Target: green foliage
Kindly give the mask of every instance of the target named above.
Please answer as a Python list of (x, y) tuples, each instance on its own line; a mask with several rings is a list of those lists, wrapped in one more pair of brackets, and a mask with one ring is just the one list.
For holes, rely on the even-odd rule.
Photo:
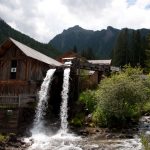
[(95, 108), (96, 104), (95, 97), (95, 92), (91, 91), (92, 90), (87, 90), (87, 91), (80, 94), (80, 99), (79, 97), (80, 102), (84, 103), (86, 108), (87, 108), (90, 113), (92, 113)]
[(98, 124), (102, 126), (109, 126), (107, 127), (116, 126), (124, 126), (129, 123), (132, 119), (136, 121), (140, 117), (142, 108), (144, 103), (145, 104), (148, 100), (150, 95), (150, 85), (149, 87), (150, 82), (149, 79), (147, 79), (143, 80), (142, 76), (142, 70), (139, 68), (131, 68), (130, 66), (126, 66), (123, 70), (123, 71), (117, 74), (112, 75), (110, 78), (107, 78), (101, 81), (97, 90), (93, 91), (89, 90), (81, 94), (80, 99), (81, 101), (85, 103), (86, 107), (92, 112), (93, 110), (93, 120)]
[(95, 59), (96, 57), (92, 48), (86, 48), (88, 49), (84, 49), (81, 53), (81, 56), (86, 58), (87, 59)]
[(146, 135), (145, 137), (143, 133), (141, 136), (141, 140), (143, 147), (144, 145), (144, 150), (150, 150), (150, 143), (149, 145), (150, 141), (150, 137), (148, 135), (146, 138)]
[(146, 43), (145, 56), (145, 72), (150, 72), (150, 32), (147, 36), (146, 40), (147, 42)]
[(118, 36), (116, 44), (114, 48), (113, 56), (113, 60), (112, 61), (113, 65), (118, 66), (122, 66), (128, 63), (128, 50), (129, 52), (128, 47), (129, 42), (128, 40), (129, 32), (128, 34), (128, 29), (125, 29), (121, 31)]
[(8, 138), (9, 137), (1, 134), (0, 135), (0, 143), (3, 142), (5, 142)]
[(143, 37), (141, 33), (143, 32), (139, 30), (132, 30), (132, 31), (129, 29), (123, 29), (119, 34), (114, 48), (113, 51), (113, 55), (112, 64), (116, 66), (123, 66), (130, 63), (132, 67), (133, 66), (136, 66), (141, 65), (139, 66), (144, 66), (145, 52), (145, 36)]
[(148, 113), (146, 112), (150, 113), (150, 102), (146, 102), (146, 104), (145, 102), (142, 109), (143, 113)]
[(84, 113), (80, 113), (76, 114), (76, 115), (71, 121), (71, 123), (73, 126), (80, 127), (83, 125), (85, 116)]
[(140, 69), (135, 69), (128, 68), (124, 69), (124, 71), (118, 75), (114, 75), (110, 78), (103, 80), (99, 86), (99, 88), (97, 91), (98, 95), (97, 99), (98, 103), (97, 109), (101, 109), (101, 110), (105, 115), (107, 121), (106, 124), (107, 126), (112, 125), (114, 124), (114, 120), (116, 124), (117, 123), (124, 125), (125, 124), (132, 119), (135, 118), (139, 117), (141, 110), (142, 105), (147, 101), (149, 93), (149, 90), (145, 85), (143, 81), (140, 77), (141, 73)]

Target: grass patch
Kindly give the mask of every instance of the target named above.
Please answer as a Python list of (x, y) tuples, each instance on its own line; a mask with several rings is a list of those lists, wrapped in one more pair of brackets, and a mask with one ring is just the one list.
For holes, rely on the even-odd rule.
[(147, 137), (142, 134), (141, 137), (141, 141), (144, 148), (144, 150), (150, 150), (150, 136), (147, 136)]

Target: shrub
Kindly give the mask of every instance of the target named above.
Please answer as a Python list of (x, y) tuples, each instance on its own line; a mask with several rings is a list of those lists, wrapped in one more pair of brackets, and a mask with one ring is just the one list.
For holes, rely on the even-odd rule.
[(76, 115), (71, 121), (71, 123), (73, 126), (80, 127), (83, 125), (85, 116), (84, 113), (80, 113), (76, 114)]
[(150, 113), (150, 102), (146, 102), (143, 106), (142, 110), (144, 114), (145, 113)]
[(0, 135), (0, 143), (3, 142), (5, 142), (8, 138), (9, 137), (1, 134)]
[(85, 104), (86, 109), (88, 109), (88, 112), (91, 113), (94, 111), (96, 105), (96, 101), (94, 100), (96, 100), (95, 96), (95, 92), (90, 90), (88, 90), (80, 94), (80, 99), (79, 97), (80, 102)]
[(141, 136), (141, 142), (144, 148), (144, 150), (150, 150), (150, 143), (149, 145), (150, 141), (150, 136), (145, 136), (143, 133)]
[(128, 67), (126, 66), (123, 70), (123, 71), (117, 74), (112, 75), (110, 78), (107, 78), (101, 81), (97, 90), (93, 91), (89, 91), (89, 90), (81, 94), (80, 99), (81, 101), (85, 103), (86, 107), (92, 112), (93, 110), (93, 120), (98, 124), (104, 126), (112, 127), (113, 126), (122, 126), (126, 125), (131, 121), (136, 120), (134, 121), (138, 120), (141, 114), (141, 111), (144, 103), (146, 103), (149, 98), (150, 92), (149, 88), (150, 83), (149, 80), (143, 80), (141, 76), (142, 76), (142, 70), (139, 68), (134, 68)]

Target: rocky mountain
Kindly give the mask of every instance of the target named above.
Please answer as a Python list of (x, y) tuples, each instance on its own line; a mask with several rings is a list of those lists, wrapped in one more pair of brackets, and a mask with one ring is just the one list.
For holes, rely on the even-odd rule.
[[(73, 49), (73, 48), (75, 45), (78, 51), (78, 52), (82, 53), (83, 50), (89, 48), (93, 50), (96, 57), (100, 59), (107, 59), (112, 58), (112, 51), (116, 44), (117, 39), (119, 35), (123, 29), (119, 30), (120, 29), (116, 29), (110, 26), (107, 27), (107, 29), (104, 29), (100, 31), (96, 31), (88, 30), (84, 29), (77, 25), (78, 26), (75, 26), (63, 31), (62, 33), (54, 37), (49, 43), (57, 49), (58, 49), (62, 52), (69, 51), (67, 50)], [(150, 31), (150, 30), (146, 29), (140, 29), (141, 35), (144, 36)], [(130, 33), (135, 30), (132, 29), (128, 29)]]
[(51, 46), (51, 44), (45, 44), (41, 43), (26, 35), (14, 29), (10, 26), (4, 21), (0, 18), (0, 44), (5, 41), (8, 37), (11, 37), (24, 44), (25, 44), (30, 47), (46, 55), (51, 57), (55, 57), (59, 55), (57, 54), (60, 54), (56, 49)]
[(75, 26), (71, 28), (70, 28), (67, 30), (65, 30), (60, 34), (53, 38), (49, 43), (53, 45), (56, 48), (64, 52), (74, 48), (74, 46), (76, 46), (78, 51), (80, 52), (84, 50), (85, 49), (90, 48), (94, 51), (95, 55), (99, 58), (105, 58), (103, 59), (110, 58), (111, 56), (111, 52), (118, 34), (119, 32), (119, 30), (109, 26), (106, 30), (97, 31), (87, 30), (84, 29), (79, 26)]
[[(45, 44), (41, 43), (26, 35), (14, 29), (10, 26), (4, 21), (0, 18), (0, 44), (9, 37), (11, 37), (33, 48), (49, 56), (54, 58), (63, 53), (67, 51), (72, 50), (75, 46), (79, 54), (80, 53), (89, 51), (88, 52), (88, 55), (95, 53), (94, 54), (96, 57), (96, 59), (107, 59), (112, 58), (113, 54), (114, 54), (113, 49), (117, 47), (116, 46), (118, 43), (118, 39), (122, 33), (124, 29), (119, 30), (109, 26), (107, 28), (100, 31), (86, 30), (77, 25), (68, 29), (63, 31), (62, 33), (55, 36), (50, 42)], [(133, 48), (132, 41), (132, 37), (134, 30), (135, 32), (138, 30), (128, 29), (128, 42), (131, 48), (132, 46)], [(146, 37), (146, 36), (150, 31), (149, 29), (139, 29), (140, 35), (141, 33), (141, 38)], [(89, 53), (90, 50), (91, 51), (92, 49), (92, 53)]]

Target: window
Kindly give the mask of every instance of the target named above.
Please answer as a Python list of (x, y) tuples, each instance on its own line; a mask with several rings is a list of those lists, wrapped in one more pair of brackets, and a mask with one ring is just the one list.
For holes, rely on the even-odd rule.
[(10, 79), (16, 79), (17, 65), (17, 60), (12, 60), (11, 63), (11, 68)]

